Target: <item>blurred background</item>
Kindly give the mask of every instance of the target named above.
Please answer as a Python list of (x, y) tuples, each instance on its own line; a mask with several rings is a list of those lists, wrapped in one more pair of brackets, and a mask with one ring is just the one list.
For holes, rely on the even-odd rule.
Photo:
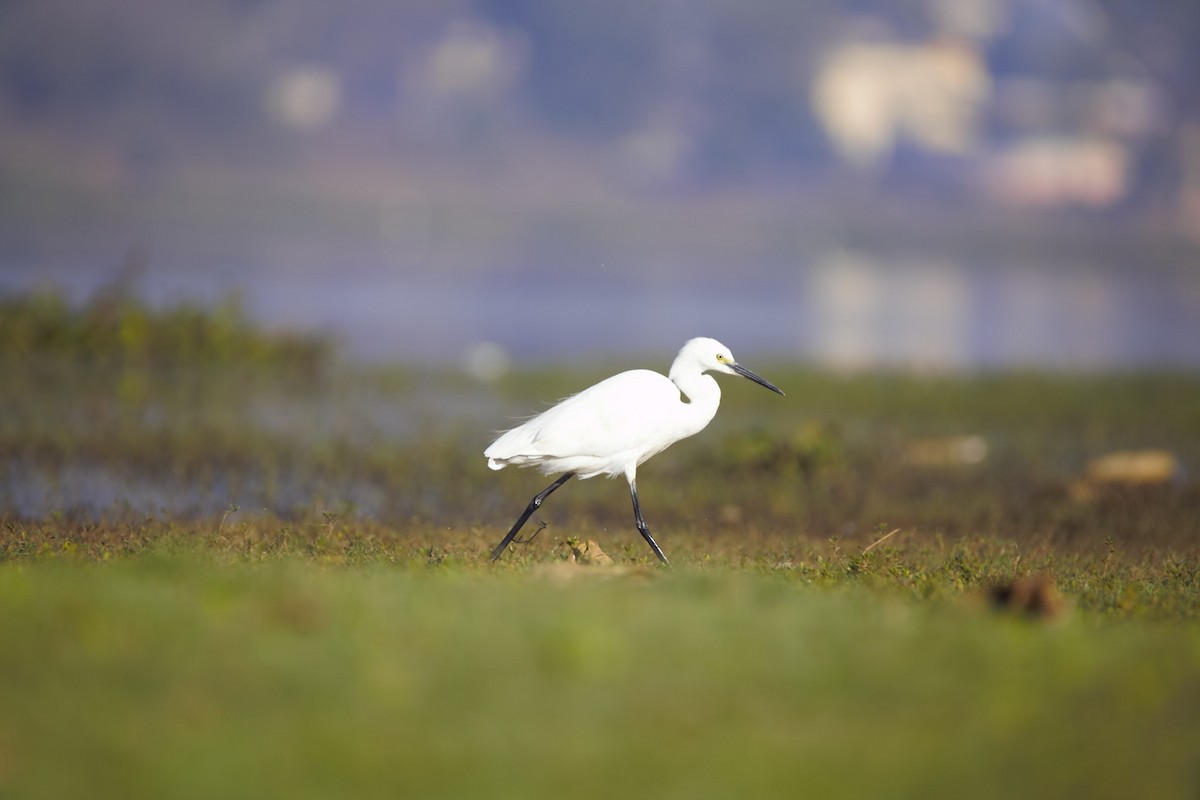
[(1200, 11), (1191, 0), (1138, 3), (1079, 0), (961, 0), (558, 3), (546, 0), (277, 1), (13, 0), (0, 7), (0, 292), (14, 294), (52, 285), (76, 303), (121, 280), (152, 304), (219, 302), (235, 293), (254, 320), (270, 327), (330, 332), (355, 359), (475, 365), (566, 360), (577, 355), (637, 355), (663, 367), (684, 339), (699, 334), (720, 337), (751, 364), (778, 357), (841, 369), (895, 367), (954, 371), (1017, 366), (1081, 369), (1200, 365)]

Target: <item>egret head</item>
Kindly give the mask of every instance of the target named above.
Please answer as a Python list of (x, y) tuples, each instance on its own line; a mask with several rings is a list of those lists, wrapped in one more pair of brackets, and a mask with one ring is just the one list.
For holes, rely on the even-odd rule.
[(715, 339), (704, 337), (698, 337), (688, 341), (681, 350), (676, 360), (677, 364), (683, 361), (691, 361), (702, 372), (720, 372), (745, 377), (781, 395), (785, 394), (776, 386), (738, 363), (728, 348)]

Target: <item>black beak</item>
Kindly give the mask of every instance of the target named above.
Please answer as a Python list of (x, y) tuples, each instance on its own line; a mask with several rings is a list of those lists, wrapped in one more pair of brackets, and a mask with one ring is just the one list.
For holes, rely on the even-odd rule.
[(764, 387), (781, 395), (785, 395), (783, 391), (765, 379), (739, 364), (735, 363), (730, 365), (733, 370), (740, 375), (747, 378)]

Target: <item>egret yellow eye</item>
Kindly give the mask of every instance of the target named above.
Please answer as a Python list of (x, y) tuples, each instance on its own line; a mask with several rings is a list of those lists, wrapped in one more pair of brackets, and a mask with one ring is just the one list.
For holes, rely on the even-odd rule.
[(716, 360), (721, 363), (725, 363), (726, 361), (726, 357), (722, 354), (718, 353), (716, 356)]

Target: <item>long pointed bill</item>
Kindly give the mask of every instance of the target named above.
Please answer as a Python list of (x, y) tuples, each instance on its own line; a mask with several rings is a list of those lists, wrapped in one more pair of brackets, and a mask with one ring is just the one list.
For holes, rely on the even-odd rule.
[(781, 395), (785, 395), (783, 391), (765, 379), (739, 364), (735, 363), (729, 366), (738, 374), (751, 380), (760, 385)]

